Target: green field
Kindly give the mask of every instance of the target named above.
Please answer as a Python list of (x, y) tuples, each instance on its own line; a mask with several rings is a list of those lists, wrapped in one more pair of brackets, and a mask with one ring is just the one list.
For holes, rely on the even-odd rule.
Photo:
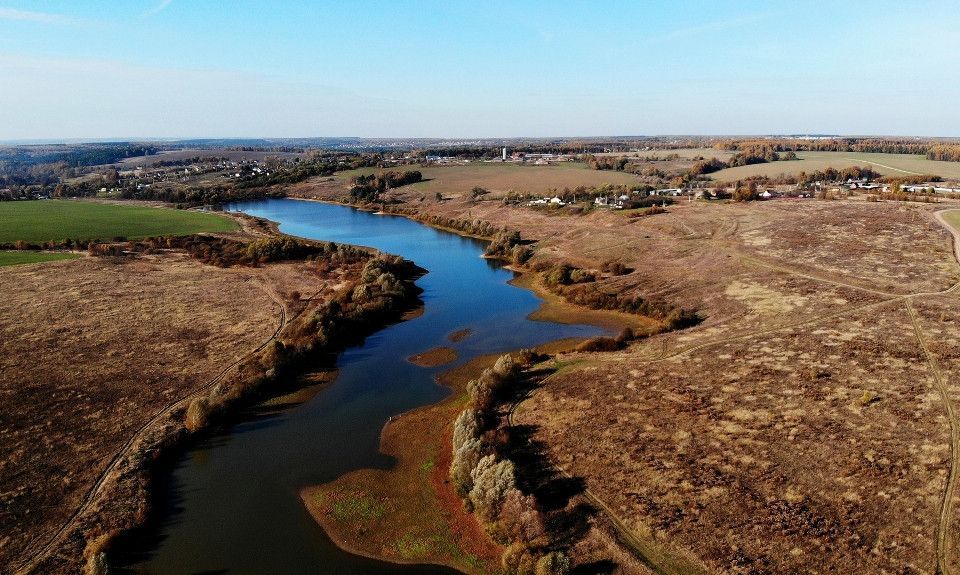
[(960, 162), (931, 161), (922, 155), (842, 152), (797, 152), (797, 161), (784, 161), (729, 168), (710, 174), (715, 181), (729, 182), (757, 175), (775, 177), (782, 174), (795, 175), (802, 171), (808, 173), (829, 168), (841, 169), (854, 166), (867, 166), (885, 176), (935, 175), (947, 179), (960, 179)]
[(224, 232), (236, 230), (240, 226), (233, 220), (224, 216), (194, 211), (149, 207), (140, 205), (130, 206), (83, 201), (52, 200), (32, 201), (0, 202), (0, 243), (10, 243), (20, 240), (32, 243), (41, 243), (49, 240), (80, 239), (85, 240), (121, 237), (132, 239), (165, 235), (184, 235), (203, 232)]
[[(640, 181), (635, 175), (622, 172), (593, 170), (581, 163), (569, 162), (543, 166), (477, 162), (465, 165), (435, 166), (399, 166), (389, 169), (396, 171), (419, 170), (426, 181), (410, 185), (409, 189), (419, 191), (427, 195), (439, 192), (449, 197), (456, 197), (478, 186), (493, 192), (547, 193), (553, 189), (561, 190), (566, 187), (573, 189), (578, 186), (599, 186), (605, 184), (632, 184)], [(369, 174), (382, 171), (376, 168), (362, 168), (338, 173), (337, 177), (344, 180), (359, 174)]]
[(56, 253), (25, 251), (0, 251), (0, 267), (22, 264), (38, 263), (45, 262), (75, 259), (81, 257), (79, 254), (69, 253)]
[(943, 212), (942, 216), (947, 222), (951, 226), (956, 230), (960, 231), (960, 210), (952, 210)]

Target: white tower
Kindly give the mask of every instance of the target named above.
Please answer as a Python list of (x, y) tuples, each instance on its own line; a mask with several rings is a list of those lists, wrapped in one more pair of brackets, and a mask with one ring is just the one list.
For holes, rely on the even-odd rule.
[(502, 149), (502, 161), (506, 161), (507, 159), (507, 149), (508, 148), (504, 147)]

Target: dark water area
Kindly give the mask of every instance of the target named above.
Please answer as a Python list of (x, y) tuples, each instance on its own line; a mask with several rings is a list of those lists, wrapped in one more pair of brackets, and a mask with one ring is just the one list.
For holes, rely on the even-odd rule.
[[(587, 337), (604, 333), (598, 327), (527, 320), (527, 316), (539, 307), (540, 301), (532, 292), (506, 284), (515, 274), (481, 257), (485, 243), (428, 227), (402, 217), (376, 215), (347, 207), (287, 199), (275, 199), (231, 204), (228, 209), (276, 221), (284, 233), (315, 239), (368, 246), (408, 258), (429, 272), (416, 282), (423, 290), (424, 314), (375, 333), (359, 346), (348, 349), (337, 360), (337, 380), (312, 391), (279, 398), (248, 408), (224, 429), (171, 456), (156, 480), (154, 515), (149, 525), (122, 539), (110, 555), (114, 572), (162, 574), (383, 574), (456, 573), (448, 568), (389, 564), (352, 555), (338, 549), (308, 515), (297, 494), (302, 487), (326, 482), (357, 468), (387, 468), (393, 461), (378, 451), (381, 429), (390, 416), (443, 399), (450, 392), (436, 384), (437, 374), (477, 356), (528, 347), (567, 337)], [(409, 356), (441, 345), (452, 347), (459, 354), (456, 363), (434, 368), (417, 367), (406, 360)], [(473, 331), (463, 341), (451, 342), (448, 335), (465, 327)]]

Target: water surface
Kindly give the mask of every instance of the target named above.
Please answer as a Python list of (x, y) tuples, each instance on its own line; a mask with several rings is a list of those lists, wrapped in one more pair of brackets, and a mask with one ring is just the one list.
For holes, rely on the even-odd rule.
[[(351, 470), (368, 467), (389, 468), (392, 459), (378, 452), (380, 432), (388, 417), (442, 399), (450, 392), (435, 383), (436, 374), (480, 355), (519, 349), (566, 337), (599, 335), (600, 328), (528, 320), (526, 316), (538, 308), (540, 301), (533, 293), (507, 284), (514, 274), (481, 257), (486, 243), (430, 228), (402, 217), (376, 215), (342, 206), (287, 199), (233, 203), (227, 208), (276, 221), (283, 232), (303, 237), (369, 246), (410, 259), (430, 272), (418, 281), (425, 306), (423, 315), (375, 333), (360, 346), (346, 350), (338, 360), (339, 377), (306, 400), (291, 396), (249, 408), (234, 425), (179, 454), (157, 480), (155, 518), (150, 525), (123, 539), (112, 554), (113, 562), (128, 572), (159, 574), (295, 574), (454, 573), (449, 569), (427, 566), (394, 565), (354, 556), (337, 549), (304, 509), (298, 494), (301, 487), (327, 482)], [(456, 363), (434, 368), (417, 367), (406, 361), (409, 356), (442, 345), (454, 348), (459, 357)], [(446, 336), (465, 327), (473, 332), (461, 342), (450, 342)]]

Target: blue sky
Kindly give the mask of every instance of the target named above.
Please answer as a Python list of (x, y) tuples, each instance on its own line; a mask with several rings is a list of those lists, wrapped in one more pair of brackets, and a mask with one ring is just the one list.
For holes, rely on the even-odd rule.
[(955, 42), (960, 16), (956, 1), (734, 2), (553, 1), (419, 2), (346, 0), (341, 2), (172, 0), (104, 0), (32, 1), (0, 0), (0, 139), (143, 137), (304, 137), (308, 136), (455, 137), (812, 133), (960, 136), (960, 51)]

